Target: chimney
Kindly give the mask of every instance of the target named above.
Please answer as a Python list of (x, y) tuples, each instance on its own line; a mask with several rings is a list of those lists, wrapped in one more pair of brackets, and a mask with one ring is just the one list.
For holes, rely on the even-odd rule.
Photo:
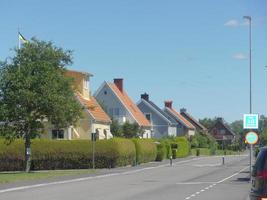
[(223, 118), (222, 117), (218, 117), (217, 120), (218, 121), (223, 122)]
[(123, 92), (123, 79), (121, 78), (116, 78), (115, 80), (114, 78), (114, 83), (121, 92)]
[(165, 102), (165, 107), (167, 107), (171, 109), (172, 109), (172, 101), (165, 101), (164, 104)]
[(184, 109), (183, 107), (181, 110), (180, 108), (180, 113), (185, 113), (186, 111), (185, 107)]
[(146, 93), (142, 94), (141, 95), (141, 99), (143, 99), (147, 101), (149, 101), (149, 95)]

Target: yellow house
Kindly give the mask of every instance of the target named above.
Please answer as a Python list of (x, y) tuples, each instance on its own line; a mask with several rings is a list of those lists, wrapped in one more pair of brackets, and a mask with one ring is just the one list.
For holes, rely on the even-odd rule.
[(109, 117), (101, 107), (96, 100), (91, 94), (90, 87), (89, 82), (90, 84), (90, 78), (92, 75), (88, 73), (68, 70), (65, 75), (74, 79), (74, 83), (73, 87), (77, 100), (83, 107), (83, 115), (81, 119), (77, 123), (75, 126), (71, 126), (67, 128), (63, 129), (55, 129), (53, 125), (49, 123), (45, 124), (45, 133), (44, 137), (48, 138), (57, 139), (69, 139), (67, 140), (76, 139), (91, 139), (92, 133), (96, 133), (97, 139), (107, 139), (112, 138), (112, 133), (111, 135), (110, 128), (111, 120)]

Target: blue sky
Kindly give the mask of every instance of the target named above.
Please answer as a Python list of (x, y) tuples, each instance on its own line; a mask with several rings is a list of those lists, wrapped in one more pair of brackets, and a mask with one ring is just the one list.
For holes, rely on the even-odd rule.
[(267, 34), (267, 0), (226, 0), (222, 1), (204, 0), (109, 0), (88, 1), (84, 0), (48, 0), (44, 1), (38, 0), (1, 0), (0, 5), (1, 10), (0, 15), (0, 61), (13, 54), (11, 48), (17, 46), (17, 28), (27, 38), (36, 37), (43, 40), (52, 40), (55, 44), (64, 48), (74, 50), (74, 63), (71, 69), (90, 72), (95, 75), (91, 80), (91, 87), (94, 92), (104, 80), (111, 81), (115, 78), (124, 78), (124, 86), (128, 93), (135, 101), (139, 101), (141, 93), (147, 92), (155, 103), (163, 107), (163, 100), (173, 100), (173, 106), (178, 110), (184, 106), (193, 115), (198, 118), (222, 116), (229, 122), (242, 118), (242, 114), (249, 112), (248, 35), (248, 25), (243, 19), (243, 15), (251, 15), (253, 20), (252, 29), (253, 48), (252, 53), (253, 81), (253, 109), (255, 113), (267, 115), (267, 67), (267, 42), (266, 38)]

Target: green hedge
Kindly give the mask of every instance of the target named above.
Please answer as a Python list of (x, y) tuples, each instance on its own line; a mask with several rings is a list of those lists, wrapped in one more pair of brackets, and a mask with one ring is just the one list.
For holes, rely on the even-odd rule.
[[(70, 141), (62, 140), (45, 140), (32, 140), (32, 170), (55, 169), (70, 169), (74, 168), (79, 169), (88, 168), (92, 168), (92, 145), (91, 141), (85, 140), (74, 140)], [(130, 140), (117, 138), (116, 139), (106, 140), (101, 140), (96, 142), (95, 164), (97, 168), (105, 168), (129, 165), (133, 164), (136, 158), (136, 152), (134, 143)], [(4, 144), (4, 140), (0, 140), (0, 171), (20, 170), (24, 170), (24, 145), (22, 140), (17, 140), (8, 145)]]
[(139, 164), (154, 161), (156, 160), (157, 153), (157, 149), (155, 141), (150, 139), (132, 139), (133, 143), (134, 142), (136, 150), (136, 164)]
[(190, 153), (190, 144), (186, 137), (176, 137), (174, 140), (175, 144), (176, 142), (178, 146), (178, 148), (176, 152), (176, 157), (179, 158), (188, 156)]
[(167, 156), (167, 150), (165, 145), (166, 144), (162, 142), (158, 144), (157, 145), (157, 152), (156, 161), (160, 161), (164, 160)]

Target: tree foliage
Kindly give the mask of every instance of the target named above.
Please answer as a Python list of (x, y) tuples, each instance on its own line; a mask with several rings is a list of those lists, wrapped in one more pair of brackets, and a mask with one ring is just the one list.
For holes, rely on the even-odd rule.
[(15, 49), (15, 55), (6, 62), (1, 63), (0, 74), (0, 119), (1, 123), (0, 130), (0, 134), (7, 139), (11, 140), (15, 138), (25, 138), (26, 149), (30, 147), (30, 138), (34, 138), (38, 134), (42, 132), (44, 121), (49, 121), (57, 127), (66, 127), (74, 124), (81, 116), (82, 107), (78, 103), (71, 88), (72, 80), (64, 75), (66, 70), (64, 66), (72, 64), (72, 51), (65, 51), (61, 48), (56, 47), (52, 42), (44, 42), (33, 38), (30, 42), (23, 45), (21, 49)]
[(144, 133), (137, 123), (131, 123), (127, 121), (124, 124), (120, 125), (118, 121), (114, 119), (112, 120), (111, 129), (111, 134), (112, 132), (113, 136), (118, 137), (133, 138), (142, 137), (143, 133)]

